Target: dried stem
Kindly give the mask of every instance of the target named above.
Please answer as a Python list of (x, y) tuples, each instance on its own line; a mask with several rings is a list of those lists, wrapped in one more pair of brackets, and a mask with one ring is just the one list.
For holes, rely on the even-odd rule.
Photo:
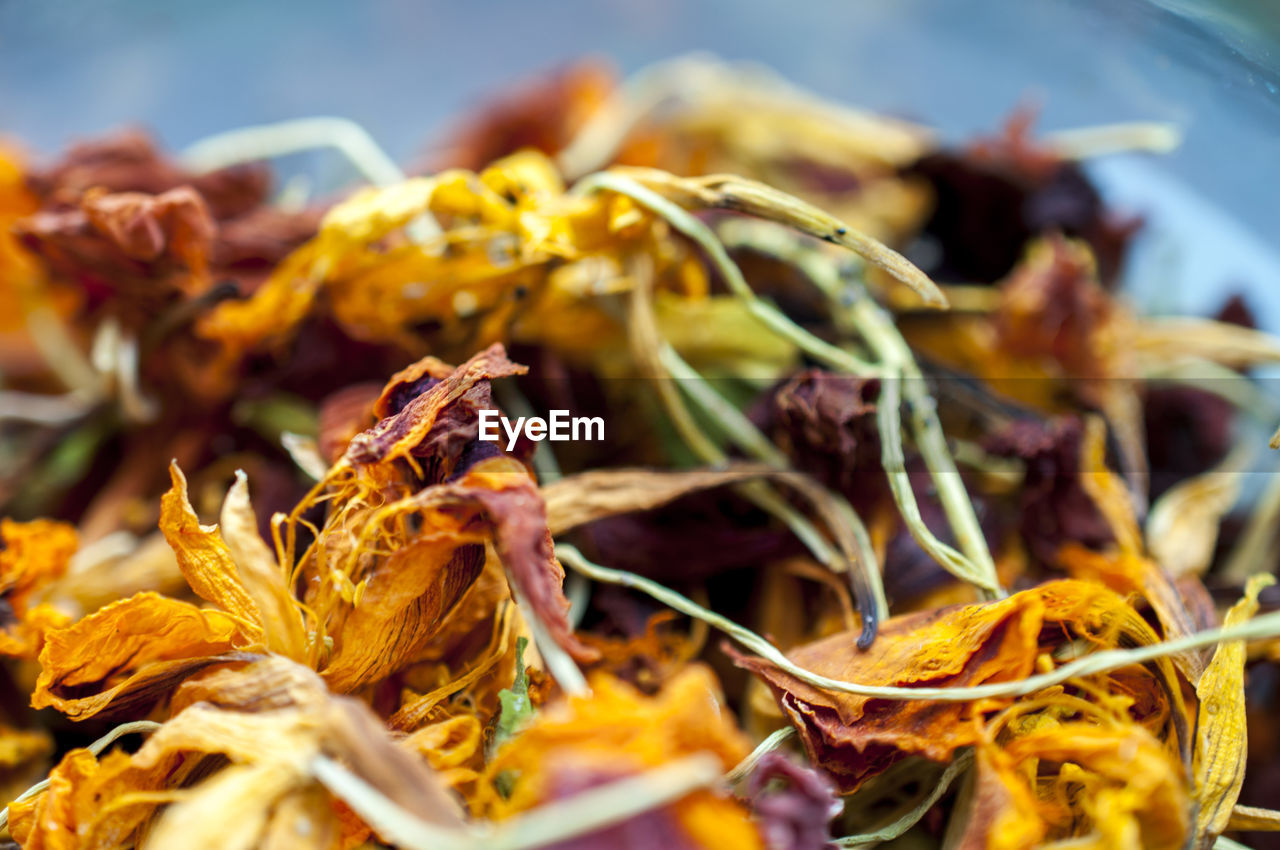
[(874, 686), (829, 678), (794, 664), (775, 646), (756, 633), (705, 608), (674, 591), (639, 575), (594, 564), (569, 544), (557, 544), (556, 553), (561, 562), (593, 579), (639, 590), (685, 615), (701, 619), (788, 674), (815, 687), (830, 691), (884, 699), (966, 702), (991, 698), (1007, 698), (1023, 696), (1078, 678), (1136, 665), (1231, 640), (1273, 639), (1280, 636), (1280, 612), (1268, 613), (1236, 626), (1200, 631), (1177, 639), (1129, 649), (1102, 650), (1070, 662), (1049, 672), (1031, 676), (1026, 679), (955, 688)]
[(388, 798), (383, 793), (339, 763), (322, 755), (315, 758), (309, 767), (312, 775), (359, 814), (383, 839), (408, 850), (526, 850), (559, 843), (609, 827), (650, 810), (674, 802), (692, 792), (718, 783), (722, 777), (719, 760), (710, 754), (702, 753), (669, 762), (658, 768), (587, 790), (568, 798), (543, 805), (491, 827), (473, 825), (459, 830), (429, 823)]
[[(96, 756), (120, 738), (126, 735), (135, 733), (142, 734), (152, 732), (160, 728), (162, 724), (154, 721), (143, 720), (125, 723), (116, 727), (100, 738), (88, 745), (87, 749)], [(46, 778), (32, 786), (15, 798), (12, 802), (23, 802), (43, 792), (49, 787), (50, 779)], [(0, 831), (7, 828), (9, 817), (9, 805), (0, 811)]]
[(795, 727), (787, 726), (772, 733), (768, 736), (749, 754), (730, 771), (724, 777), (725, 781), (732, 785), (736, 784), (746, 779), (765, 755), (779, 748), (796, 734)]
[[(323, 148), (333, 148), (343, 155), (361, 175), (373, 185), (387, 187), (405, 182), (406, 174), (363, 127), (349, 119), (321, 116), (242, 128), (209, 136), (188, 147), (182, 157), (184, 164), (195, 171), (206, 172), (244, 162), (267, 159)], [(415, 242), (425, 242), (442, 234), (442, 230), (429, 212), (423, 212), (406, 229)]]
[(868, 847), (897, 838), (919, 822), (947, 791), (959, 775), (969, 769), (974, 761), (973, 750), (965, 750), (948, 765), (938, 781), (922, 799), (910, 810), (889, 824), (875, 831), (850, 835), (835, 839), (834, 844), (839, 847)]
[[(738, 243), (793, 263), (829, 298), (838, 329), (861, 335), (879, 359), (883, 381), (877, 416), (882, 445), (882, 461), (897, 505), (912, 536), (942, 567), (994, 597), (1003, 596), (993, 562), (973, 507), (945, 440), (935, 406), (911, 351), (890, 317), (846, 277), (830, 256), (804, 246), (780, 228), (767, 226), (731, 228), (727, 235)], [(899, 407), (904, 394), (910, 408), (912, 432), (936, 488), (948, 520), (964, 555), (936, 538), (923, 521), (905, 467)]]

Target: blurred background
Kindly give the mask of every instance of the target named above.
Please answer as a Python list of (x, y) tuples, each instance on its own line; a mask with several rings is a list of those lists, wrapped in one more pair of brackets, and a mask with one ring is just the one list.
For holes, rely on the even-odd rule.
[(1116, 156), (1090, 166), (1110, 201), (1146, 217), (1147, 226), (1128, 267), (1128, 290), (1147, 310), (1197, 313), (1215, 309), (1229, 292), (1244, 291), (1269, 330), (1280, 330), (1280, 222), (1274, 209), (1280, 158), (1280, 4), (1263, 0), (965, 0), (830, 0), (785, 4), (767, 0), (610, 0), (442, 2), (318, 0), (187, 2), (148, 0), (0, 0), (0, 133), (19, 137), (38, 152), (53, 152), (74, 139), (135, 123), (150, 129), (171, 149), (235, 126), (320, 114), (347, 116), (364, 125), (396, 159), (421, 160), (453, 116), (522, 77), (590, 53), (611, 58), (623, 72), (694, 49), (765, 63), (820, 94), (932, 124), (953, 142), (996, 129), (1016, 105), (1040, 105), (1042, 130), (1133, 120), (1173, 121), (1186, 134), (1182, 148), (1164, 157)]

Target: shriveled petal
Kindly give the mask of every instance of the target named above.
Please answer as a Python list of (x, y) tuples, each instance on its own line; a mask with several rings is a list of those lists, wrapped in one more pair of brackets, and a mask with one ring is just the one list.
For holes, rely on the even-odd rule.
[[(229, 767), (202, 783), (188, 796), (167, 808), (148, 838), (149, 845), (159, 847), (181, 847), (193, 850), (248, 850), (259, 846), (271, 820), (273, 810), (280, 800), (306, 783), (306, 777), (295, 764), (265, 761), (257, 764)], [(323, 816), (326, 810), (322, 807), (317, 814)]]
[(534, 610), (552, 638), (563, 648), (580, 660), (589, 661), (598, 658), (598, 652), (576, 638), (568, 619), (569, 604), (563, 592), (564, 570), (555, 557), (544, 505), (533, 480), (511, 459), (499, 457), (476, 464), (455, 484), (447, 485), (449, 494), (446, 498), (479, 508), (492, 530), (494, 545), (514, 586)]
[(348, 446), (346, 457), (354, 463), (383, 463), (406, 456), (420, 445), (435, 425), (438, 414), (479, 382), (527, 372), (527, 368), (507, 360), (504, 348), (498, 343), (474, 356), (443, 379), (438, 381), (412, 399), (396, 414), (382, 419), (375, 427), (356, 436)]
[(339, 692), (347, 692), (362, 684), (378, 680), (401, 668), (437, 633), (446, 616), (479, 575), (484, 563), (484, 547), (474, 544), (461, 544), (452, 536), (438, 535), (417, 540), (394, 553), (369, 579), (362, 597), (336, 630), (334, 651), (322, 674), (330, 687)]
[(288, 584), (288, 578), (259, 534), (256, 517), (250, 503), (247, 480), (243, 471), (237, 470), (235, 482), (226, 496), (221, 515), (222, 534), (239, 570), (240, 578), (260, 613), (269, 648), (294, 659), (303, 659), (306, 649), (306, 639), (301, 612)]
[[(1033, 672), (1044, 643), (1069, 640), (1071, 633), (1096, 640), (1103, 635), (1141, 645), (1157, 642), (1156, 634), (1122, 597), (1096, 584), (1059, 580), (997, 601), (905, 615), (887, 620), (875, 643), (867, 651), (857, 650), (854, 635), (843, 632), (796, 649), (787, 655), (799, 666), (838, 679), (874, 685), (915, 686), (965, 686), (1023, 678)], [(760, 659), (735, 656), (739, 664), (762, 676), (799, 732), (812, 761), (829, 771), (846, 793), (908, 755), (921, 755), (939, 762), (950, 761), (957, 748), (974, 744), (981, 731), (975, 720), (1008, 704), (1008, 700), (987, 700), (977, 703), (884, 700), (825, 692), (798, 680)], [(1161, 669), (1172, 678), (1169, 665), (1161, 663)]]
[[(1247, 747), (1246, 704), (1244, 686), (1245, 645), (1243, 641), (1231, 641), (1220, 645), (1196, 686), (1201, 712), (1197, 729), (1195, 763), (1197, 809), (1196, 834), (1201, 847), (1211, 847), (1214, 841), (1227, 827), (1244, 778)], [(1248, 581), (1244, 597), (1229, 610), (1224, 619), (1224, 626), (1238, 625), (1252, 617), (1258, 611), (1258, 595), (1262, 588), (1275, 582), (1271, 576), (1258, 575)]]
[(241, 579), (235, 560), (217, 527), (201, 525), (189, 500), (186, 477), (175, 462), (170, 465), (172, 487), (161, 499), (160, 528), (177, 558), (179, 567), (191, 588), (197, 595), (236, 617), (259, 626), (263, 625), (262, 615)]
[[(748, 752), (747, 742), (722, 707), (719, 688), (707, 669), (695, 664), (665, 684), (660, 693), (650, 698), (605, 675), (592, 678), (593, 692), (543, 709), (519, 734), (509, 740), (489, 763), (483, 788), (490, 788), (493, 778), (503, 773), (513, 778), (514, 788), (505, 800), (488, 793), (489, 811), (499, 819), (551, 802), (571, 799), (579, 793), (698, 754), (709, 755), (727, 771)], [(648, 847), (659, 836), (663, 847), (672, 850), (708, 850), (713, 847), (756, 848), (764, 845), (744, 806), (710, 789), (693, 791), (682, 799), (573, 840), (551, 846), (567, 848)]]
[(222, 708), (253, 712), (314, 705), (329, 697), (324, 681), (310, 668), (278, 655), (270, 654), (243, 665), (227, 665), (198, 673), (187, 679), (176, 689), (169, 709), (174, 715), (197, 703), (204, 703)]
[(153, 701), (168, 693), (175, 684), (198, 669), (263, 649), (257, 629), (218, 611), (204, 609), (146, 591), (111, 604), (65, 628), (50, 632), (40, 655), (41, 670), (32, 699), (35, 708), (53, 706), (76, 721), (92, 716), (110, 706), (116, 709)]
[[(1180, 762), (1159, 741), (1138, 724), (1101, 727), (1082, 722), (1049, 723), (1002, 746), (988, 745), (979, 750), (976, 792), (968, 814), (967, 828), (956, 846), (962, 850), (1014, 850), (1039, 845), (1047, 838), (1073, 838), (1071, 846), (1111, 850), (1174, 850), (1184, 846), (1190, 824), (1190, 801)], [(1037, 765), (1047, 765), (1045, 775), (1037, 777)], [(1031, 783), (1038, 782), (1044, 786), (1039, 795)], [(1046, 771), (1059, 765), (1057, 776)], [(1062, 803), (1071, 798), (1070, 810)]]

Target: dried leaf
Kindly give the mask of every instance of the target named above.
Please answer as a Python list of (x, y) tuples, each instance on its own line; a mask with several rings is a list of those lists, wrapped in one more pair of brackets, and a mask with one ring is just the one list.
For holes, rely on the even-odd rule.
[(525, 669), (523, 656), (528, 643), (527, 639), (522, 636), (517, 639), (516, 650), (516, 669), (514, 681), (511, 687), (500, 692), (501, 712), (494, 732), (492, 747), (497, 748), (516, 735), (519, 731), (535, 715), (529, 692), (529, 681)]
[(549, 531), (557, 536), (577, 527), (609, 516), (658, 508), (688, 494), (757, 478), (783, 475), (771, 467), (757, 464), (735, 463), (724, 469), (706, 469), (671, 472), (659, 472), (647, 469), (620, 469), (592, 470), (563, 478), (543, 486), (540, 491), (546, 506)]
[(689, 209), (722, 209), (740, 212), (785, 224), (800, 231), (853, 251), (913, 289), (927, 306), (945, 307), (948, 301), (934, 283), (901, 255), (874, 239), (847, 226), (828, 214), (798, 199), (758, 182), (731, 175), (712, 175), (694, 178), (680, 178), (655, 169), (615, 168), (616, 172), (632, 179)]

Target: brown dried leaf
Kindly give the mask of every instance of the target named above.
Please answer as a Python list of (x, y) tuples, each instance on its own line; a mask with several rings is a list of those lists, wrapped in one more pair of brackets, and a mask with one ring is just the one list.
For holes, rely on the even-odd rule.
[(565, 477), (542, 487), (540, 491), (546, 506), (548, 528), (553, 536), (602, 518), (630, 512), (653, 510), (691, 493), (764, 477), (780, 477), (786, 474), (761, 464), (737, 463), (722, 469), (704, 469), (670, 472), (647, 469), (608, 469), (592, 470)]

